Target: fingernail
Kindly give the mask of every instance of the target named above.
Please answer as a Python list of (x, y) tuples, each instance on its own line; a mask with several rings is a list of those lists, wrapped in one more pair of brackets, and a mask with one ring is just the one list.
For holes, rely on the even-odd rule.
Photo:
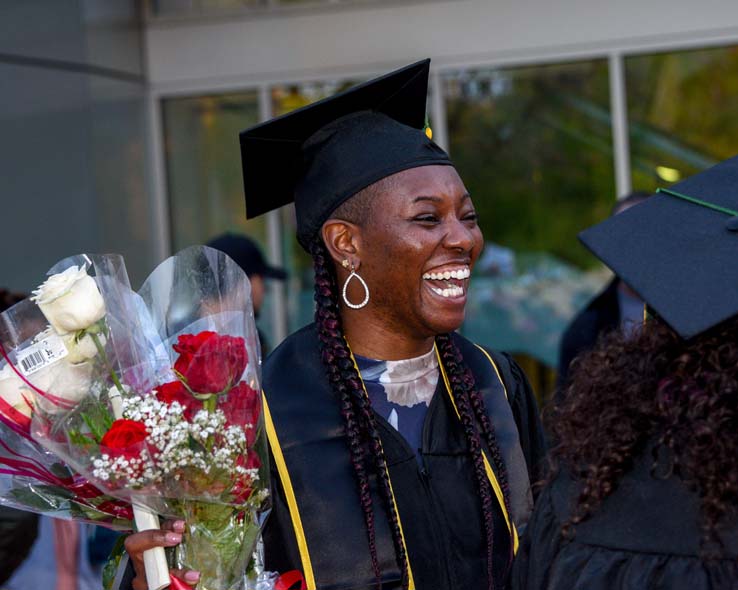
[(196, 571), (189, 571), (184, 574), (184, 578), (186, 582), (190, 583), (194, 583), (198, 581), (200, 577), (200, 573)]
[(178, 533), (168, 532), (165, 536), (166, 542), (169, 543), (173, 544), (177, 544), (181, 542), (182, 535)]
[(185, 522), (181, 520), (178, 520), (173, 522), (173, 530), (180, 533), (185, 531)]

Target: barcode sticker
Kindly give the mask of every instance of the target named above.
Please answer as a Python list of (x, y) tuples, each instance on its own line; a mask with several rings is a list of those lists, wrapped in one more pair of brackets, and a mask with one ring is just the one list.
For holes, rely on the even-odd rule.
[(31, 346), (17, 353), (17, 359), (16, 363), (18, 368), (24, 376), (29, 376), (38, 371), (58, 361), (67, 356), (68, 352), (61, 338), (55, 335), (49, 335)]

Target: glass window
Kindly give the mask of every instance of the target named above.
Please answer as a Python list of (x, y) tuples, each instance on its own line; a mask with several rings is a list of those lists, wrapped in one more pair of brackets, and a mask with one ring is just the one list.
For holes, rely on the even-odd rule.
[(735, 104), (738, 93), (738, 46), (716, 48), (626, 57), (625, 64), (633, 188), (640, 190), (653, 191), (659, 186), (665, 186), (704, 169), (735, 154), (738, 143), (738, 111)]
[(444, 76), (450, 154), (477, 207), (486, 242), (473, 285), (464, 332), (476, 341), (533, 358), (550, 367), (556, 367), (560, 334), (576, 311), (603, 282), (601, 271), (583, 272), (600, 267), (576, 240), (576, 232), (608, 216), (614, 200), (614, 180), (607, 62), (603, 60), (508, 69), (482, 69), (468, 70)]
[[(267, 257), (266, 221), (264, 216), (246, 221), (245, 206), (238, 133), (258, 122), (258, 93), (254, 91), (234, 94), (165, 99), (162, 104), (172, 249), (176, 251), (193, 244), (201, 244), (225, 232), (245, 234), (257, 241)], [(266, 298), (260, 315), (259, 326), (269, 343), (275, 343), (270, 306), (272, 298)]]
[(246, 221), (238, 133), (258, 122), (258, 96), (256, 91), (236, 94), (167, 99), (163, 101), (163, 114), (168, 192), (170, 208), (172, 246), (175, 251), (193, 244), (203, 243), (223, 232), (230, 231), (246, 233), (266, 246), (265, 222), (263, 217)]

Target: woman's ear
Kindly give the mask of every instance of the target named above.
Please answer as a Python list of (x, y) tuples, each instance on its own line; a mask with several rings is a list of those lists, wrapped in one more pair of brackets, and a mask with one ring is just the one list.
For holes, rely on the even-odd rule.
[[(329, 219), (322, 226), (322, 234), (323, 240), (332, 258), (338, 267), (351, 267), (351, 265), (358, 269), (360, 262), (358, 255), (359, 248), (361, 240), (360, 229), (357, 225), (347, 221), (336, 219)], [(347, 264), (343, 263), (347, 260)]]

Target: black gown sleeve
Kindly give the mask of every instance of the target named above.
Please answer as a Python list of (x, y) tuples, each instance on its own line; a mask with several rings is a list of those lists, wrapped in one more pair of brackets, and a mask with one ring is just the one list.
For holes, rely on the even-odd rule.
[(272, 496), (272, 506), (263, 533), (265, 571), (275, 571), (281, 574), (291, 570), (302, 570), (300, 555), (284, 490), (273, 458), (270, 451), (271, 492)]
[[(526, 460), (530, 483), (534, 484), (543, 478), (545, 469), (546, 443), (537, 403), (535, 396), (528, 380), (523, 371), (510, 355), (504, 353), (494, 352), (493, 357), (501, 373), (508, 395), (508, 401), (511, 407), (518, 431), (522, 451)], [(535, 493), (536, 487), (532, 487)]]
[(556, 518), (552, 503), (550, 488), (548, 487), (540, 494), (530, 520), (520, 541), (519, 549), (514, 561), (510, 579), (510, 590), (521, 590), (546, 589), (551, 567), (555, 560), (558, 553), (561, 540), (561, 525)]

